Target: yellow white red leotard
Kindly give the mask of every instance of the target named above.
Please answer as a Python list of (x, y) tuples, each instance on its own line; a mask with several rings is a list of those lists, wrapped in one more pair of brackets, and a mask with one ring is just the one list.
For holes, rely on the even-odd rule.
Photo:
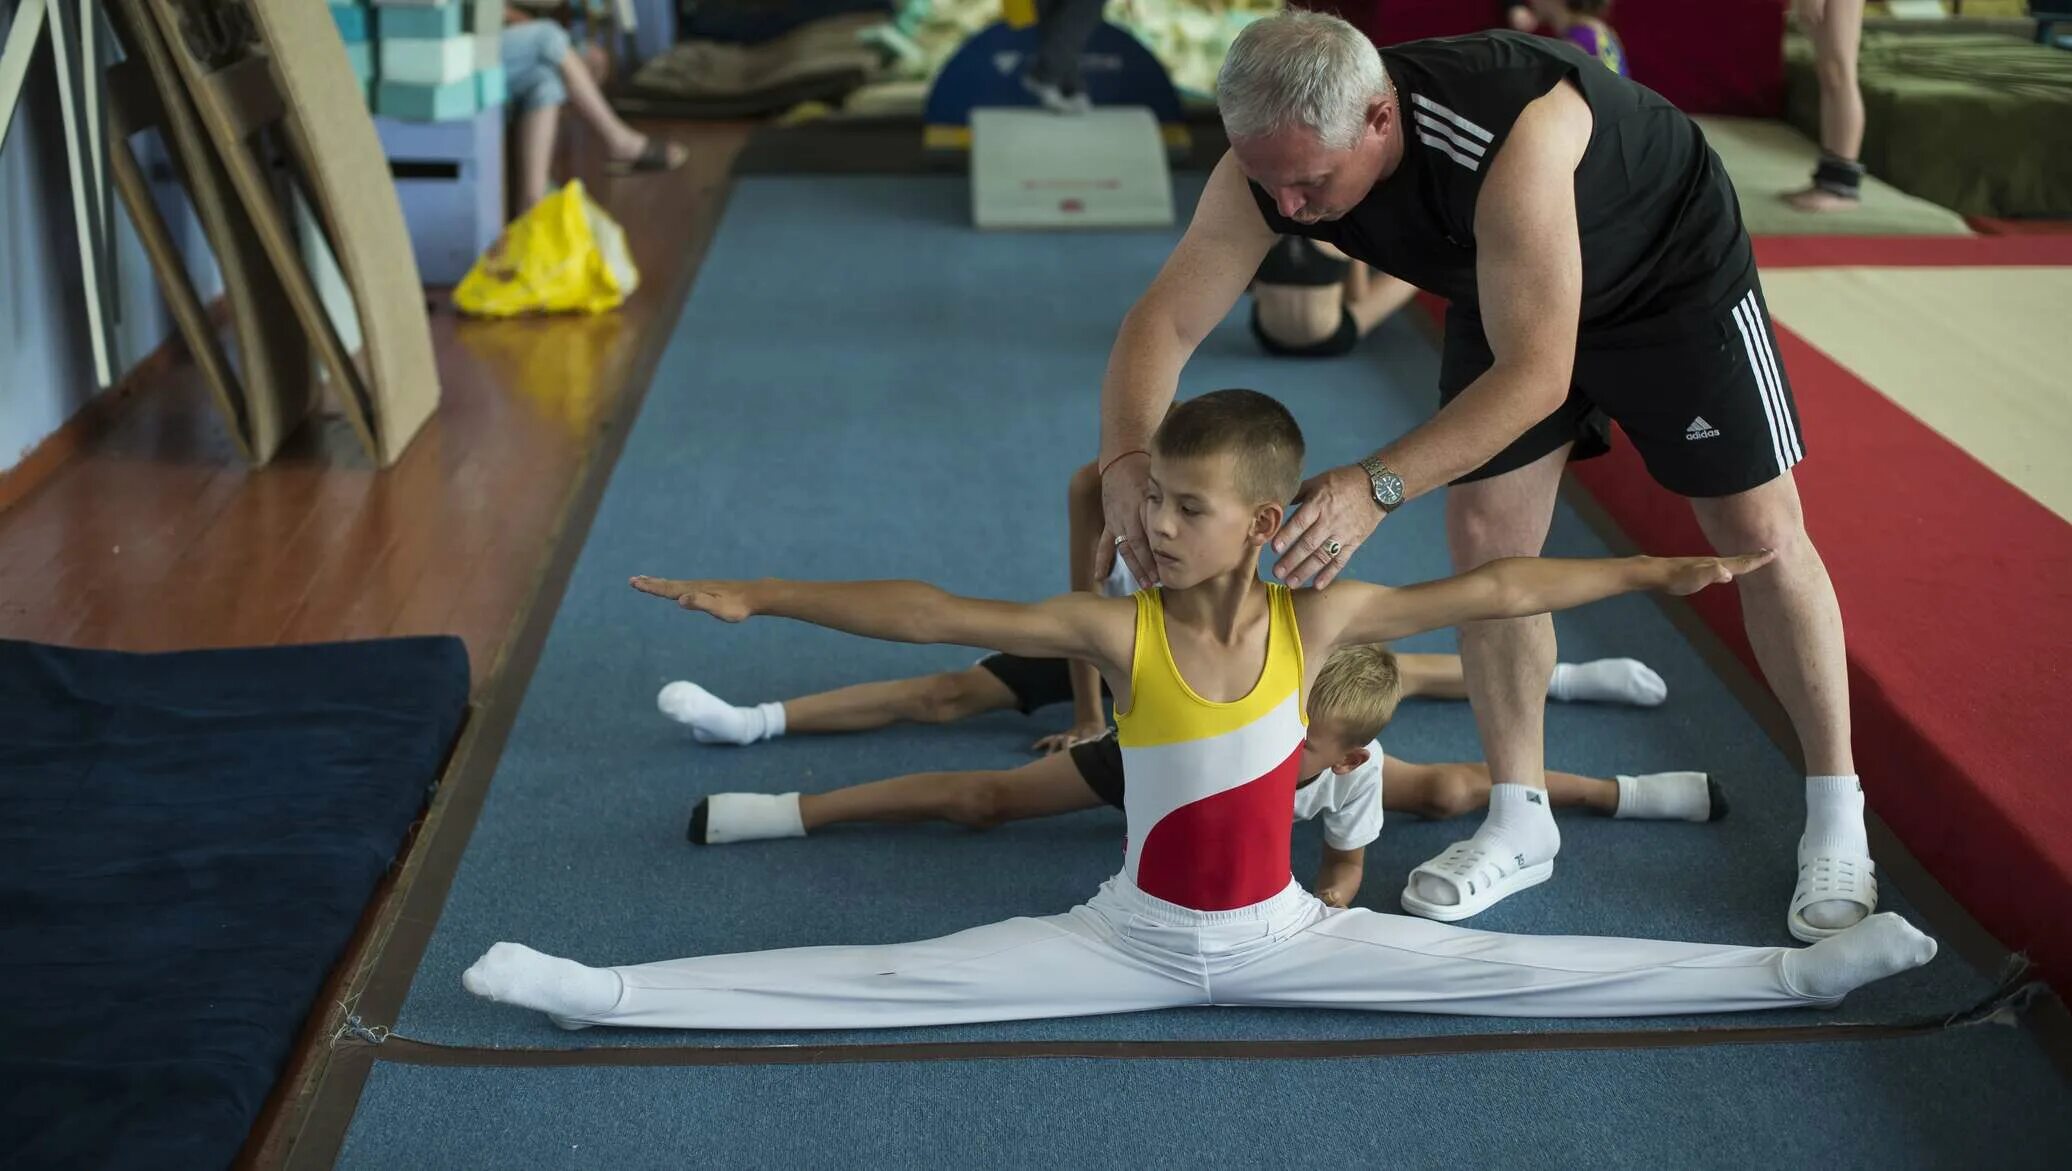
[(1290, 840), (1299, 755), (1307, 724), (1301, 698), (1303, 654), (1291, 596), (1285, 585), (1263, 583), (1269, 594), (1270, 621), (1264, 669), (1249, 695), (1228, 703), (1215, 703), (1198, 696), (1181, 677), (1167, 642), (1161, 589), (1136, 592), (1136, 638), (1131, 669), (1130, 710), (1115, 717), (1126, 777), (1125, 808), (1128, 830), (1124, 872), (1145, 894), (1199, 911), (1231, 910), (1265, 901), (1280, 893), (1291, 881)]

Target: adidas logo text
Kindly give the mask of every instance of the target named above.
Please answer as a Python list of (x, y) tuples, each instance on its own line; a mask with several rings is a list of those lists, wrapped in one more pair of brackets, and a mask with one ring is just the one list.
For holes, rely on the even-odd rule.
[(1693, 441), (1714, 438), (1721, 434), (1720, 430), (1707, 422), (1703, 417), (1699, 416), (1692, 420), (1685, 433), (1687, 441)]

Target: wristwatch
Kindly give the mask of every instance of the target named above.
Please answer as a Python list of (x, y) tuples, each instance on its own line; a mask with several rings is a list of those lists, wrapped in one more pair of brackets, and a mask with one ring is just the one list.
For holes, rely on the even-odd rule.
[(1378, 458), (1370, 455), (1358, 461), (1358, 465), (1365, 471), (1369, 478), (1374, 502), (1381, 508), (1385, 515), (1391, 513), (1405, 502), (1404, 484), (1401, 478)]

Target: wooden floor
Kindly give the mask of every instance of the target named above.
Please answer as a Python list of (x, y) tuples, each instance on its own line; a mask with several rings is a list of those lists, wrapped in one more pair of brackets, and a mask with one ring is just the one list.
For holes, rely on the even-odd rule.
[(270, 467), (254, 470), (241, 465), (192, 362), (173, 362), (142, 380), (76, 452), (0, 513), (0, 637), (134, 652), (452, 632), (467, 641), (478, 695), (488, 687), (515, 620), (532, 596), (570, 493), (631, 377), (645, 377), (679, 311), (684, 277), (696, 267), (721, 209), (732, 162), (751, 128), (659, 123), (645, 128), (690, 146), (691, 161), (671, 174), (606, 180), (596, 150), (579, 143), (568, 154), (595, 197), (625, 228), (643, 280), (637, 293), (613, 315), (494, 322), (463, 321), (441, 301), (431, 319), (443, 395), (438, 411), (393, 469), (373, 471), (341, 416), (312, 419)]

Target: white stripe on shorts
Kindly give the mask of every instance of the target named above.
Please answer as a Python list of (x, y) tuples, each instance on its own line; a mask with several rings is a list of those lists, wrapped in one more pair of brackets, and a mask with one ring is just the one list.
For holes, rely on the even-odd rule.
[(1774, 380), (1774, 369), (1765, 358), (1767, 347), (1761, 343), (1763, 329), (1754, 291), (1750, 291), (1733, 309), (1734, 320), (1741, 334), (1769, 429), (1777, 470), (1782, 473), (1798, 461), (1791, 453), (1795, 450), (1793, 441), (1788, 439), (1789, 415), (1782, 401), (1781, 388)]

